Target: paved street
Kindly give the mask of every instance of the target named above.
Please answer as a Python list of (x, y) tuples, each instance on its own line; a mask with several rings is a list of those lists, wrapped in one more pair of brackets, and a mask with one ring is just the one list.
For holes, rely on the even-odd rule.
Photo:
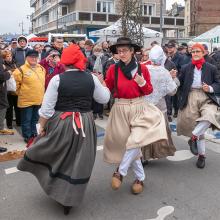
[(133, 180), (133, 174), (131, 173), (124, 179), (123, 184), (119, 191), (113, 191), (110, 187), (110, 182), (112, 173), (115, 167), (104, 163), (102, 159), (103, 129), (107, 121), (98, 121), (98, 148), (95, 166), (90, 183), (88, 187), (86, 195), (81, 206), (72, 210), (70, 216), (64, 216), (63, 211), (59, 205), (44, 194), (37, 181), (31, 174), (21, 172), (17, 172), (16, 167), (18, 160), (5, 162), (0, 163), (0, 208), (1, 206), (0, 220), (59, 220), (63, 219), (86, 220), (161, 220), (220, 220), (220, 192), (219, 188), (220, 178), (220, 145), (212, 142), (208, 142), (207, 157), (207, 166), (203, 171), (195, 167), (196, 158), (188, 151), (187, 139), (180, 137), (176, 137), (175, 132), (173, 136), (178, 151), (175, 157), (170, 157), (167, 159), (150, 161), (149, 165), (145, 169), (147, 176), (145, 183), (145, 190), (141, 195), (135, 196), (131, 194), (130, 187)]

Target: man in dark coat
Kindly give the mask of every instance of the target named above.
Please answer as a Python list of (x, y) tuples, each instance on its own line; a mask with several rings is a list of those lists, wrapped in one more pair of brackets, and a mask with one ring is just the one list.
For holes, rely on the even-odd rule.
[[(179, 72), (180, 74), (181, 67), (185, 64), (186, 64), (185, 56), (181, 54), (177, 51), (177, 46), (176, 42), (172, 41), (169, 41), (167, 45), (167, 53), (168, 59), (172, 61), (175, 65), (177, 70), (177, 76)], [(175, 117), (176, 119), (178, 112), (178, 91), (176, 95), (172, 97), (172, 101), (174, 109), (174, 113), (173, 117)]]
[(204, 50), (205, 48), (205, 53), (204, 57), (205, 61), (213, 65), (217, 66), (216, 62), (210, 55), (209, 57), (209, 53), (208, 46), (205, 44), (203, 44)]
[[(173, 101), (172, 103), (173, 97), (168, 95), (165, 98), (166, 103), (167, 107), (167, 111), (168, 121), (171, 122), (172, 122), (172, 113), (173, 103), (172, 105)], [(175, 62), (173, 62), (167, 58), (164, 64), (164, 66), (169, 72), (174, 71), (176, 72), (177, 70), (176, 65), (173, 63)]]
[(179, 94), (179, 111), (177, 121), (177, 134), (180, 135), (189, 136), (190, 138), (189, 142), (191, 152), (195, 155), (198, 155), (197, 166), (199, 168), (205, 168), (205, 140), (204, 135), (209, 127), (220, 129), (220, 110), (219, 112), (220, 103), (216, 95), (216, 94), (220, 93), (220, 74), (215, 66), (205, 61), (204, 57), (205, 51), (204, 47), (200, 44), (195, 44), (192, 48), (192, 62), (188, 64), (183, 67), (179, 76), (180, 83)]
[[(51, 47), (51, 50), (55, 50), (59, 52), (59, 54), (63, 55), (62, 54), (62, 53), (64, 46), (64, 39), (61, 37), (55, 37), (53, 41), (53, 43)], [(48, 57), (49, 53), (48, 51), (47, 55)]]
[[(0, 57), (0, 130), (3, 131), (4, 129), (4, 121), (7, 109), (9, 105), (8, 104), (7, 95), (7, 91), (6, 80), (10, 79), (10, 73), (4, 70), (3, 66), (3, 62), (1, 56)], [(0, 147), (0, 153), (7, 151), (7, 148)]]
[(18, 44), (17, 49), (16, 47), (13, 51), (12, 49), (13, 56), (13, 60), (15, 61), (17, 67), (19, 67), (23, 65), (24, 65), (26, 57), (27, 52), (31, 49), (29, 48), (28, 47), (27, 43), (27, 39), (26, 37), (22, 35), (23, 36), (18, 37)]
[(214, 55), (213, 53), (211, 57), (215, 60), (216, 64), (218, 70), (220, 71), (220, 51), (218, 48), (218, 50), (214, 52)]

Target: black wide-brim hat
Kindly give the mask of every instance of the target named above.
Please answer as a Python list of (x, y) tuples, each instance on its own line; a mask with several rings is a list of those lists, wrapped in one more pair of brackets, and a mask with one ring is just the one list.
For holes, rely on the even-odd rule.
[(134, 51), (137, 52), (141, 50), (141, 47), (135, 43), (133, 42), (132, 41), (130, 38), (126, 37), (120, 37), (119, 39), (118, 37), (116, 44), (110, 46), (109, 50), (110, 48), (110, 50), (113, 54), (117, 54), (117, 47), (122, 46), (128, 46), (134, 48)]

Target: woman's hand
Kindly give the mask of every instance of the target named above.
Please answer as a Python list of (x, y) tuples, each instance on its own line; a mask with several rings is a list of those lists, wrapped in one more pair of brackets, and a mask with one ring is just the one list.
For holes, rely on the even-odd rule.
[(173, 69), (170, 71), (170, 74), (173, 79), (177, 77), (177, 70)]
[(39, 130), (39, 134), (41, 137), (45, 136), (46, 133), (44, 128), (40, 126)]
[(138, 74), (137, 73), (134, 79), (136, 83), (140, 86), (143, 86), (146, 82), (144, 78)]
[(209, 93), (210, 92), (210, 88), (208, 84), (207, 86), (207, 84), (203, 82), (202, 88), (204, 92), (205, 92)]

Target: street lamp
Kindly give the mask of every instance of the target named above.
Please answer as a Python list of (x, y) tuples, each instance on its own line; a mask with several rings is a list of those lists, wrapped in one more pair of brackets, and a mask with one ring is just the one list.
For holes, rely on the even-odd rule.
[[(179, 28), (177, 26), (176, 32), (177, 44), (179, 40)], [(179, 16), (179, 15), (178, 11), (174, 16), (175, 18)]]
[(59, 10), (58, 12), (59, 8), (59, 0), (57, 0), (57, 4), (55, 5), (57, 5), (56, 16), (56, 31), (58, 34), (58, 30), (59, 26), (58, 28), (59, 22)]
[(21, 27), (22, 35), (24, 34), (24, 25), (23, 21), (19, 23), (19, 27)]
[(33, 24), (32, 15), (27, 15), (26, 18), (29, 19), (30, 19), (31, 23), (31, 32), (33, 33), (34, 32), (33, 29)]
[(162, 34), (163, 30), (163, 0), (160, 0), (160, 31)]

